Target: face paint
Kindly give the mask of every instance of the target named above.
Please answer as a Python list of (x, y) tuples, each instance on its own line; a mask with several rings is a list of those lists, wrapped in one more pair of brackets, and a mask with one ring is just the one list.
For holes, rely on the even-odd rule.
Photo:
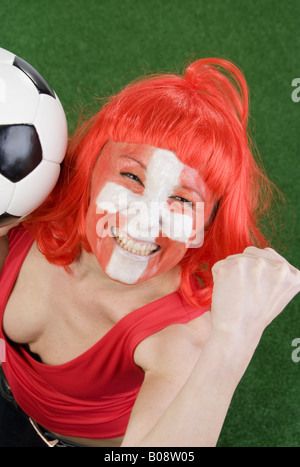
[[(192, 247), (195, 237), (199, 243), (198, 234), (202, 232), (205, 221), (203, 207), (205, 185), (194, 169), (183, 164), (173, 152), (144, 145), (108, 142), (103, 149), (96, 164), (92, 178), (90, 203), (86, 220), (86, 234), (92, 250), (104, 272), (112, 279), (127, 284), (134, 284), (147, 280), (176, 266), (183, 257), (188, 247)], [(197, 204), (201, 209), (194, 209)]]

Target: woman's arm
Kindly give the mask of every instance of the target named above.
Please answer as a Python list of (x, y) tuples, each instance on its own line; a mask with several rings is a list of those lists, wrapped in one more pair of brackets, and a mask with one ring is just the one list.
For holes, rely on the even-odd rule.
[[(270, 249), (262, 250), (250, 247), (243, 254), (230, 257), (214, 266), (214, 289), (212, 305), (212, 332), (193, 369), (181, 387), (176, 382), (176, 370), (173, 371), (174, 384), (177, 384), (177, 393), (161, 411), (155, 411), (160, 401), (160, 388), (164, 379), (163, 373), (155, 380), (155, 367), (151, 369), (141, 390), (142, 397), (139, 401), (125, 436), (123, 446), (215, 446), (225, 419), (233, 394), (253, 355), (265, 328), (285, 307), (288, 303), (300, 290), (300, 272), (288, 264), (286, 260)], [(138, 419), (145, 417), (144, 413), (153, 414), (152, 427), (144, 434)], [(170, 389), (174, 387), (170, 381), (171, 374), (167, 379)], [(151, 423), (147, 421), (149, 428)]]
[(187, 344), (182, 352), (180, 350), (182, 342), (178, 342), (178, 354), (173, 356), (162, 354), (160, 362), (146, 371), (145, 379), (135, 405), (122, 446), (173, 446), (190, 447), (215, 446), (221, 430), (234, 392), (249, 363), (255, 347), (251, 350), (246, 348), (239, 338), (231, 339), (221, 333), (213, 331), (203, 350), (197, 352), (198, 358), (195, 363), (196, 352), (192, 351)]

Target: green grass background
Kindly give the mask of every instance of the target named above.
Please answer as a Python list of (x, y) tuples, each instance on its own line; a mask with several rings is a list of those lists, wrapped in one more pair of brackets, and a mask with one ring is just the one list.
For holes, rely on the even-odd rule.
[[(0, 46), (16, 53), (37, 68), (54, 88), (65, 108), (70, 129), (73, 129), (81, 106), (91, 106), (94, 110), (98, 104), (95, 97), (103, 97), (117, 91), (134, 78), (150, 71), (160, 72), (181, 70), (189, 58), (213, 56), (229, 58), (239, 65), (245, 73), (251, 93), (251, 109), (253, 134), (269, 176), (283, 190), (287, 205), (283, 208), (278, 248), (295, 266), (300, 267), (299, 239), (299, 152), (300, 104), (292, 101), (292, 80), (300, 76), (300, 0), (210, 0), (0, 0)], [(294, 363), (291, 358), (293, 338), (300, 337), (299, 296), (286, 308), (286, 310), (265, 332), (255, 355), (233, 399), (219, 442), (219, 447), (300, 447), (300, 363)]]

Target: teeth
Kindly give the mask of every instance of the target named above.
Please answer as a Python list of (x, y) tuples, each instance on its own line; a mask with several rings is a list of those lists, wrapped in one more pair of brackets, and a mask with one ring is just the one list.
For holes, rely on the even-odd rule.
[(131, 239), (129, 239), (126, 237), (115, 228), (111, 230), (118, 244), (124, 249), (128, 251), (138, 255), (145, 256), (149, 255), (155, 252), (159, 247), (160, 246), (154, 244), (148, 243), (144, 243), (136, 242)]

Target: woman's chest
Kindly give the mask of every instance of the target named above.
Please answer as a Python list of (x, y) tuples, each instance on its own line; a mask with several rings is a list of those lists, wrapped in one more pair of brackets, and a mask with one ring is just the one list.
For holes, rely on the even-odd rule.
[(56, 268), (54, 276), (52, 270), (53, 266), (32, 269), (29, 262), (21, 270), (7, 302), (2, 323), (4, 333), (13, 342), (23, 344), (29, 344), (31, 352), (38, 353), (44, 363), (51, 365), (63, 364), (77, 357), (90, 348), (106, 334), (115, 324), (118, 320), (118, 316), (110, 313), (93, 297), (84, 290), (80, 290), (68, 275), (60, 268)]

